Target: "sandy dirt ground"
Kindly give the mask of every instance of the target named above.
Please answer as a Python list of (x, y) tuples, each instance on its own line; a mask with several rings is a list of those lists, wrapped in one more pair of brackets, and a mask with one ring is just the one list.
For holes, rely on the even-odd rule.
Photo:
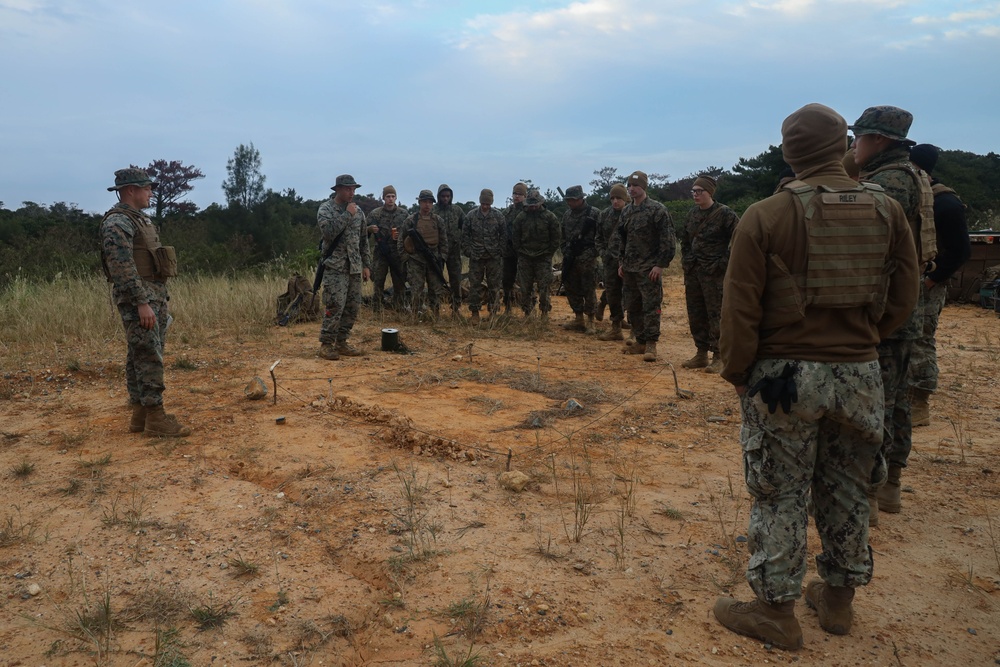
[[(0, 666), (95, 665), (721, 665), (1000, 665), (1000, 391), (1000, 319), (974, 306), (947, 306), (940, 329), (941, 389), (932, 399), (932, 426), (916, 429), (900, 515), (882, 514), (871, 535), (876, 577), (855, 599), (856, 621), (850, 636), (829, 636), (802, 600), (797, 607), (806, 645), (799, 652), (783, 652), (731, 633), (716, 623), (710, 609), (719, 595), (751, 596), (744, 578), (749, 497), (743, 483), (738, 437), (740, 418), (735, 392), (719, 377), (679, 367), (693, 354), (678, 278), (667, 287), (659, 361), (620, 354), (621, 344), (559, 329), (571, 313), (557, 296), (552, 322), (416, 323), (364, 314), (351, 340), (369, 354), (332, 363), (316, 358), (318, 323), (276, 328), (269, 340), (246, 343), (221, 330), (210, 347), (169, 346), (166, 405), (194, 427), (192, 436), (171, 442), (129, 433), (120, 344), (111, 343), (103, 354), (21, 368), (4, 363), (0, 383)], [(380, 329), (396, 326), (413, 355), (382, 353)], [(255, 375), (266, 380), (267, 398), (249, 401), (244, 389)], [(668, 361), (676, 366), (679, 385), (695, 396), (679, 398)], [(810, 579), (819, 537), (810, 529)], [(268, 369), (277, 359), (277, 403)]]

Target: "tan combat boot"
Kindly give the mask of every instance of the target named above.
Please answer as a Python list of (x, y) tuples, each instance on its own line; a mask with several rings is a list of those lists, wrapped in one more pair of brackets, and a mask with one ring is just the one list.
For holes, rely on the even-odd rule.
[(563, 324), (562, 326), (565, 330), (570, 331), (586, 332), (587, 328), (583, 313), (577, 313), (574, 320)]
[(761, 640), (783, 649), (792, 650), (801, 648), (803, 644), (802, 630), (794, 614), (794, 600), (773, 604), (769, 604), (756, 599), (748, 602), (741, 602), (725, 596), (717, 601), (713, 611), (718, 621), (727, 628), (739, 634)]
[(681, 363), (682, 368), (693, 369), (706, 368), (709, 364), (708, 355), (706, 350), (698, 349), (695, 355), (690, 359)]
[(620, 321), (612, 321), (611, 328), (607, 331), (597, 336), (597, 340), (608, 341), (619, 341), (623, 339)]
[(879, 505), (877, 491), (869, 491), (867, 495), (869, 506), (869, 528), (876, 527), (878, 526), (878, 519)]
[(339, 360), (340, 356), (333, 344), (329, 343), (323, 343), (317, 355), (321, 358), (328, 360)]
[(145, 407), (137, 403), (132, 405), (132, 413), (129, 427), (129, 431), (133, 433), (143, 432), (145, 428), (146, 413), (147, 411)]
[(594, 317), (591, 313), (587, 315), (587, 320), (586, 324), (585, 333), (590, 334), (595, 334), (595, 328)]
[(480, 315), (478, 311), (472, 311), (470, 318), (470, 324), (475, 325), (480, 324), (481, 320)]
[(336, 348), (337, 353), (341, 356), (354, 357), (364, 356), (365, 353), (353, 347), (346, 341), (341, 341), (337, 343)]
[(911, 389), (910, 394), (911, 420), (911, 424), (913, 428), (930, 425), (929, 402), (930, 392), (918, 389)]
[(628, 340), (623, 348), (622, 353), (632, 355), (644, 354), (646, 350), (646, 344), (632, 339), (630, 343)]
[(877, 490), (878, 507), (880, 511), (884, 511), (888, 513), (899, 513), (901, 510), (901, 487), (900, 483), (901, 471), (901, 467), (890, 465), (888, 471), (888, 478), (885, 484)]
[(624, 319), (621, 325), (621, 326), (623, 330), (631, 330), (632, 326), (630, 322)]
[(148, 407), (146, 411), (146, 418), (144, 426), (144, 431), (147, 436), (158, 437), (184, 437), (190, 435), (191, 431), (189, 428), (181, 426), (173, 415), (166, 414), (161, 404), (160, 406)]
[(646, 343), (645, 348), (643, 360), (647, 362), (655, 362), (657, 357), (657, 341), (650, 341)]
[(852, 603), (855, 593), (854, 588), (833, 586), (817, 578), (808, 584), (805, 593), (807, 605), (818, 612), (820, 626), (829, 633), (839, 635), (845, 635), (849, 633), (853, 622), (853, 614)]
[(707, 373), (717, 374), (721, 372), (723, 365), (722, 359), (719, 353), (715, 352), (713, 355), (711, 363), (706, 367), (705, 366), (704, 372)]

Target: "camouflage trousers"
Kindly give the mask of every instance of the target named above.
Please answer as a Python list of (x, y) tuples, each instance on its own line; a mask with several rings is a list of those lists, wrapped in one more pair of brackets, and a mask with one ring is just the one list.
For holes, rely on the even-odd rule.
[(509, 308), (515, 305), (516, 295), (514, 287), (517, 277), (517, 254), (503, 257), (503, 263), (502, 286), (504, 295), (503, 299), (505, 307)]
[(722, 290), (724, 275), (700, 270), (696, 267), (684, 270), (684, 279), (687, 314), (691, 333), (698, 350), (718, 353), (722, 299)]
[(498, 312), (501, 299), (503, 294), (502, 281), (502, 258), (486, 256), (478, 258), (470, 258), (468, 275), (470, 284), (468, 301), (470, 311), (478, 312), (481, 307), (483, 292), (482, 284), (485, 280), (489, 297), (488, 310), (491, 314)]
[(604, 280), (604, 289), (599, 300), (599, 304), (606, 304), (609, 308), (611, 320), (615, 322), (620, 322), (624, 319), (623, 302), (623, 280), (618, 274), (619, 262), (611, 256), (604, 256), (602, 260)]
[[(406, 260), (407, 279), (411, 292), (411, 307), (414, 314), (418, 313), (423, 307), (426, 302), (435, 313), (439, 310), (441, 297), (445, 292), (444, 284), (438, 274), (422, 256), (410, 255)], [(427, 287), (425, 296), (425, 283)]]
[(156, 301), (148, 303), (156, 317), (156, 325), (151, 329), (144, 329), (140, 324), (137, 307), (119, 303), (118, 308), (125, 330), (127, 345), (127, 355), (125, 367), (127, 389), (130, 403), (150, 407), (162, 405), (162, 395), (165, 387), (164, 378), (163, 356), (168, 317), (168, 307), (166, 302)]
[(522, 254), (518, 258), (517, 268), (518, 282), (520, 286), (520, 301), (523, 312), (528, 315), (533, 309), (534, 304), (533, 289), (537, 284), (539, 308), (542, 313), (547, 313), (551, 311), (551, 286), (553, 281), (552, 262), (551, 254), (540, 257), (530, 257)]
[(323, 276), (323, 294), (324, 314), (319, 339), (322, 344), (333, 344), (346, 341), (356, 321), (362, 299), (361, 293), (362, 275), (358, 274), (328, 273)]
[(447, 277), (451, 298), (452, 310), (459, 310), (462, 303), (462, 298), (461, 287), (463, 272), (463, 264), (460, 250), (456, 244), (450, 251), (446, 261)]
[(816, 525), (823, 551), (816, 557), (817, 572), (829, 585), (855, 587), (866, 585), (872, 577), (873, 561), (868, 542), (869, 507), (867, 493), (872, 465), (881, 442), (882, 388), (878, 362), (838, 363), (770, 359), (758, 361), (751, 374), (748, 387), (763, 378), (777, 376), (788, 362), (796, 365), (797, 401), (786, 415), (781, 407), (772, 415), (759, 395), (742, 397), (743, 424), (740, 433), (746, 485), (754, 500), (749, 517), (748, 542), (751, 552), (746, 578), (759, 599), (773, 604), (799, 598), (807, 564), (807, 497), (811, 493)]
[[(372, 277), (376, 307), (381, 306), (387, 278), (391, 278), (392, 290), (392, 304), (398, 310), (402, 309), (405, 292), (406, 277), (405, 272), (405, 263), (396, 253), (391, 257), (392, 262), (376, 250), (373, 256)], [(392, 268), (393, 263), (398, 267), (398, 271)]]
[(889, 466), (905, 468), (912, 446), (912, 424), (909, 399), (908, 368), (910, 364), (914, 340), (887, 339), (877, 346), (884, 390), (883, 434), (881, 448), (872, 472), (871, 481), (873, 491), (885, 483)]
[(569, 306), (574, 313), (592, 315), (596, 312), (596, 258), (582, 258), (575, 260), (571, 271), (562, 273), (562, 281)]
[(660, 334), (661, 307), (663, 298), (662, 279), (655, 281), (649, 281), (648, 272), (625, 271), (623, 278), (623, 308), (628, 314), (628, 318), (637, 342), (642, 343), (658, 341)]
[(920, 305), (923, 309), (923, 329), (922, 336), (914, 342), (908, 373), (910, 387), (931, 393), (937, 390), (939, 372), (936, 351), (936, 333), (941, 313), (947, 297), (947, 283), (939, 283), (928, 290), (921, 281), (921, 294)]

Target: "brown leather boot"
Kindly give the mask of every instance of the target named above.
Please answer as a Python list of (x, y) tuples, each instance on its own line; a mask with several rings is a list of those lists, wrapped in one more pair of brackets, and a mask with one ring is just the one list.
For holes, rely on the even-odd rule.
[(318, 357), (328, 360), (339, 360), (340, 356), (333, 344), (329, 343), (323, 343), (317, 354)]
[(364, 356), (365, 353), (353, 347), (346, 341), (341, 341), (337, 343), (336, 348), (337, 353), (341, 356), (352, 357)]
[(911, 420), (913, 428), (930, 425), (929, 402), (930, 392), (918, 389), (911, 389), (910, 394)]
[(588, 314), (586, 324), (585, 333), (590, 334), (595, 334), (595, 329), (594, 317), (592, 314)]
[(707, 350), (698, 349), (695, 355), (690, 359), (681, 363), (682, 368), (693, 369), (706, 368), (709, 364)]
[(146, 413), (147, 411), (145, 407), (137, 403), (132, 405), (132, 413), (129, 427), (129, 431), (133, 433), (143, 432), (145, 428)]
[(597, 336), (597, 340), (608, 341), (619, 341), (623, 339), (620, 321), (612, 321), (611, 328), (607, 331)]
[(855, 593), (854, 588), (833, 586), (817, 578), (808, 584), (805, 593), (807, 605), (818, 612), (820, 626), (829, 633), (839, 635), (845, 635), (849, 633), (853, 622), (853, 614), (852, 603)]
[(166, 414), (161, 404), (160, 406), (148, 407), (146, 411), (146, 418), (144, 426), (144, 431), (147, 436), (158, 437), (184, 437), (190, 435), (191, 431), (190, 428), (184, 427), (179, 424), (174, 416)]
[(647, 362), (655, 362), (657, 357), (657, 341), (650, 341), (646, 343), (645, 348), (643, 360)]
[(748, 602), (741, 602), (725, 596), (717, 601), (713, 611), (718, 621), (727, 628), (739, 634), (761, 640), (783, 649), (792, 650), (801, 648), (803, 644), (802, 630), (794, 614), (794, 600), (773, 604), (769, 604), (756, 599)]
[(901, 487), (900, 480), (902, 467), (890, 465), (888, 471), (888, 478), (885, 484), (878, 489), (876, 493), (878, 501), (878, 507), (880, 511), (884, 511), (888, 513), (899, 513), (901, 510)]
[(642, 343), (633, 340), (633, 341), (630, 345), (628, 340), (622, 351), (625, 354), (636, 355), (645, 353), (646, 349), (646, 343)]

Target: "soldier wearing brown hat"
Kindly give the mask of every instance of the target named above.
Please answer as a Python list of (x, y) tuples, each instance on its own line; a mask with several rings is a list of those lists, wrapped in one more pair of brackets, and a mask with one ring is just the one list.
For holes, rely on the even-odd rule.
[(611, 187), (609, 195), (610, 205), (599, 214), (598, 229), (595, 240), (596, 251), (602, 260), (604, 289), (598, 303), (596, 319), (602, 320), (605, 303), (610, 312), (611, 324), (609, 330), (598, 335), (598, 340), (609, 341), (620, 341), (623, 337), (622, 333), (624, 314), (622, 303), (622, 279), (618, 271), (620, 260), (619, 228), (621, 224), (623, 210), (630, 199), (626, 187), (618, 182)]
[(368, 216), (368, 232), (373, 238), (372, 278), (375, 298), (374, 304), (377, 309), (382, 306), (386, 278), (390, 276), (393, 292), (391, 302), (396, 311), (401, 311), (404, 306), (405, 285), (406, 279), (404, 262), (396, 247), (398, 231), (408, 214), (407, 210), (397, 204), (397, 192), (393, 185), (386, 185), (383, 189), (382, 197), (384, 204), (371, 212)]
[(106, 276), (112, 284), (112, 293), (125, 329), (128, 351), (125, 365), (126, 381), (131, 409), (130, 431), (153, 436), (182, 437), (190, 434), (190, 429), (181, 425), (173, 415), (165, 413), (163, 406), (164, 379), (163, 354), (166, 334), (171, 318), (169, 314), (167, 280), (177, 274), (176, 256), (172, 247), (160, 246), (157, 229), (143, 210), (149, 207), (152, 190), (157, 186), (141, 168), (131, 167), (115, 171), (115, 184), (107, 189), (117, 193), (119, 202), (106, 213), (101, 223), (101, 257)]
[(505, 219), (501, 212), (493, 208), (494, 197), (493, 190), (483, 188), (479, 197), (480, 206), (466, 214), (462, 235), (462, 244), (463, 252), (469, 259), (469, 293), (468, 300), (472, 324), (479, 324), (484, 282), (486, 283), (488, 298), (487, 308), (490, 316), (495, 316), (498, 312), (503, 292), (502, 287), (502, 250), (505, 238)]

